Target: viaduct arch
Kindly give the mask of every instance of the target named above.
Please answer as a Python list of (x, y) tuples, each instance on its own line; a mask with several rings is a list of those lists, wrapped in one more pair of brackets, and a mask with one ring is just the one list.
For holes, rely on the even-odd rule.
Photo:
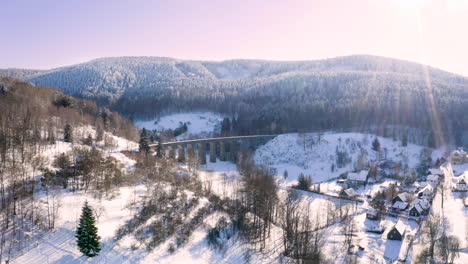
[[(207, 160), (206, 161), (207, 151), (209, 154), (209, 162), (216, 162), (217, 158), (222, 161), (230, 160), (234, 161), (237, 160), (237, 155), (240, 150), (252, 148), (265, 143), (278, 135), (252, 135), (250, 136), (243, 136), (223, 137), (189, 140), (167, 142), (163, 142), (161, 149), (165, 156), (175, 159), (177, 158), (180, 162), (185, 162), (189, 155), (196, 155), (200, 164), (206, 164)], [(158, 143), (149, 145), (153, 148), (157, 147)]]

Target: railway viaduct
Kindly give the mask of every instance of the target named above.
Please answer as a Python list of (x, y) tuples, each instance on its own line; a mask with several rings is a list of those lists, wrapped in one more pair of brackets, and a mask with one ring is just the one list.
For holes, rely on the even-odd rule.
[[(209, 158), (210, 162), (216, 162), (217, 158), (222, 161), (231, 160), (236, 160), (238, 151), (244, 149), (253, 148), (261, 144), (263, 144), (277, 136), (278, 135), (252, 135), (248, 136), (243, 136), (221, 137), (201, 139), (188, 140), (168, 142), (163, 142), (161, 149), (166, 156), (173, 159), (177, 158), (180, 162), (184, 162), (189, 153), (193, 152), (198, 158), (200, 164), (206, 164), (206, 153), (209, 152)], [(150, 144), (150, 148), (156, 148), (158, 144)]]

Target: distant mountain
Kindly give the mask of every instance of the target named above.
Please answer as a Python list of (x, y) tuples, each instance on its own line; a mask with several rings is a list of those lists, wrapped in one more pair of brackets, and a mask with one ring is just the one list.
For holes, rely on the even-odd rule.
[(17, 69), (0, 69), (0, 76), (11, 77), (11, 78), (22, 79), (24, 80), (32, 77), (42, 73), (44, 73), (47, 71), (39, 70)]
[(165, 112), (200, 109), (218, 111), (238, 116), (247, 126), (258, 130), (279, 129), (304, 129), (362, 127), (393, 124), (431, 129), (444, 117), (443, 130), (454, 130), (468, 129), (468, 119), (465, 114), (468, 104), (468, 78), (416, 63), (381, 57), (365, 55), (357, 55), (314, 61), (293, 61), (287, 62), (256, 60), (231, 60), (218, 62), (200, 61), (191, 61), (157, 57), (125, 57), (97, 59), (86, 63), (44, 71), (17, 71), (24, 79), (36, 84), (60, 88), (67, 94), (96, 100), (100, 103), (109, 105), (125, 115), (140, 119), (153, 117)]

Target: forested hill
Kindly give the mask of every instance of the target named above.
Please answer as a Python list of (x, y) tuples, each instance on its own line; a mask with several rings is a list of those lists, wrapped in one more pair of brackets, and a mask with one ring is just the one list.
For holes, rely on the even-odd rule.
[(468, 120), (465, 113), (468, 106), (468, 78), (416, 63), (374, 56), (360, 55), (313, 61), (285, 62), (254, 60), (234, 60), (218, 62), (188, 61), (167, 58), (141, 57), (104, 58), (77, 65), (26, 75), (25, 79), (36, 84), (58, 87), (68, 94), (94, 99), (129, 117), (140, 119), (158, 116), (163, 112), (202, 109), (222, 112), (239, 117), (238, 124), (241, 133), (277, 132), (282, 131), (328, 129), (397, 125), (426, 129), (461, 142), (463, 130), (468, 129)]
[(100, 107), (93, 101), (75, 98), (71, 96), (65, 95), (62, 91), (48, 87), (42, 86), (35, 86), (13, 78), (7, 77), (0, 77), (0, 145), (1, 155), (6, 153), (11, 149), (22, 145), (23, 151), (25, 146), (43, 144), (49, 141), (53, 143), (60, 132), (67, 124), (73, 127), (78, 127), (91, 126), (103, 132), (107, 131), (116, 135), (129, 139), (136, 140), (137, 136), (137, 132), (131, 121), (114, 112), (104, 107)]

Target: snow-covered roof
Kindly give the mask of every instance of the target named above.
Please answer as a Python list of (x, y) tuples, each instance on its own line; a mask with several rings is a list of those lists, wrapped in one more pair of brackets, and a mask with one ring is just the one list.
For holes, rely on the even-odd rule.
[(411, 195), (409, 193), (405, 192), (401, 193), (396, 196), (399, 197), (402, 201), (407, 202), (410, 198)]
[(398, 232), (403, 235), (406, 229), (406, 225), (400, 220), (398, 220), (396, 224), (394, 226), (395, 230), (396, 228)]
[(429, 209), (430, 205), (428, 201), (425, 199), (416, 199), (413, 203), (413, 207), (420, 213), (421, 213), (425, 210)]
[(454, 183), (459, 184), (467, 184), (467, 179), (466, 175), (468, 174), (465, 173), (457, 177), (453, 177), (452, 180)]
[(453, 152), (452, 155), (455, 156), (460, 156), (462, 157), (468, 154), (464, 151), (462, 150), (457, 150)]
[(368, 171), (366, 170), (362, 170), (358, 173), (348, 173), (347, 179), (348, 178), (349, 180), (360, 181), (366, 181), (368, 173)]
[(433, 193), (433, 188), (432, 186), (428, 184), (429, 185), (427, 185), (422, 189), (421, 189), (419, 193), (423, 193), (428, 195)]
[(406, 202), (396, 201), (393, 205), (392, 207), (396, 209), (404, 210), (406, 207), (407, 209), (408, 203)]
[(440, 169), (432, 168), (430, 170), (429, 168), (429, 172), (430, 174), (439, 175), (444, 175), (444, 174)]
[(350, 188), (343, 190), (343, 192), (349, 197), (357, 196), (358, 194), (354, 189)]

